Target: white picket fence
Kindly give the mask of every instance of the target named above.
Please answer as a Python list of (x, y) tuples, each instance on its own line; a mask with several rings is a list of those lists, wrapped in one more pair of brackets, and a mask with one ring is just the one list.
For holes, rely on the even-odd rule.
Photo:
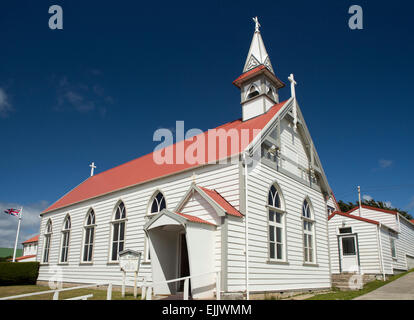
[[(112, 283), (99, 283), (101, 284), (96, 284), (80, 286), (76, 287), (65, 288), (50, 290), (31, 293), (12, 296), (11, 296), (0, 298), (0, 300), (10, 300), (24, 298), (32, 296), (41, 295), (46, 294), (53, 293), (53, 300), (59, 300), (59, 296), (60, 292), (73, 290), (90, 288), (100, 286), (107, 286), (107, 299), (105, 300), (112, 300)], [(93, 297), (93, 294), (90, 294), (82, 296), (66, 299), (64, 300), (86, 300)]]
[(216, 274), (216, 300), (221, 300), (220, 271), (215, 271), (201, 274), (188, 276), (170, 280), (157, 282), (153, 282), (149, 283), (145, 281), (143, 283), (141, 286), (142, 290), (141, 295), (141, 299), (152, 300), (152, 295), (154, 286), (157, 285), (178, 282), (184, 280), (184, 285), (183, 300), (188, 300), (189, 296), (189, 280), (192, 278), (204, 276), (212, 274)]
[[(189, 296), (189, 282), (191, 278), (200, 277), (213, 274), (216, 274), (216, 299), (221, 300), (220, 271), (216, 272), (212, 272), (195, 275), (188, 276), (170, 280), (158, 282), (147, 282), (145, 278), (143, 280), (138, 286), (141, 287), (141, 299), (152, 300), (153, 289), (155, 285), (171, 283), (182, 281), (184, 281), (184, 287), (183, 300), (188, 300)], [(107, 286), (107, 295), (106, 300), (112, 300), (112, 283), (101, 283), (97, 284), (92, 284), (74, 287), (56, 289), (24, 294), (12, 296), (4, 297), (0, 298), (0, 300), (11, 300), (46, 294), (53, 293), (53, 300), (59, 300), (59, 296), (60, 292), (82, 289), (84, 289), (102, 286)], [(85, 295), (67, 299), (64, 300), (86, 300), (93, 297), (93, 294)], [(125, 288), (121, 289), (124, 297)]]

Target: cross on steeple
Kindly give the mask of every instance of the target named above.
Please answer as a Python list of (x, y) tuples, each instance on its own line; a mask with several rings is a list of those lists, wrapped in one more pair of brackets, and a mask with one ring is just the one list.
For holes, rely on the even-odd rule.
[(256, 17), (252, 18), (255, 23), (255, 32), (260, 32), (259, 28), (261, 27), (261, 26), (258, 20), (258, 19), (257, 15)]
[(294, 78), (294, 75), (292, 74), (289, 75), (288, 79), (291, 83), (291, 96), (293, 99), (293, 108), (292, 110), (294, 118), (293, 125), (294, 123), (294, 130), (296, 133), (297, 125), (297, 121), (298, 123), (297, 116), (297, 103), (296, 96), (295, 87), (297, 84), (297, 83)]
[(294, 78), (294, 75), (292, 74), (291, 73), (288, 79), (291, 83), (291, 94), (292, 98), (296, 99), (296, 96), (295, 87), (297, 84), (297, 83)]
[(94, 170), (96, 167), (93, 161), (89, 166), (91, 167), (91, 171), (90, 176), (92, 177), (94, 174)]

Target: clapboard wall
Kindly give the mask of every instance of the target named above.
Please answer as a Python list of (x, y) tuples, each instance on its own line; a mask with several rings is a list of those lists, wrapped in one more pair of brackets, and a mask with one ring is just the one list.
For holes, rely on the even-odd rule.
[[(264, 164), (258, 164), (248, 176), (249, 254), (249, 266), (250, 290), (259, 292), (264, 291), (280, 291), (317, 288), (330, 288), (330, 276), (329, 267), (327, 214), (326, 203), (321, 192), (306, 186), (268, 166)], [(277, 183), (282, 193), (286, 207), (286, 221), (285, 225), (287, 254), (287, 260), (282, 264), (278, 264), (268, 261), (268, 211), (266, 207), (269, 189), (273, 183)], [(229, 291), (241, 291), (245, 289), (245, 235), (244, 225), (241, 221), (233, 219), (229, 220), (228, 241), (228, 281)], [(302, 205), (305, 198), (309, 198), (312, 204), (315, 222), (316, 248), (316, 265), (304, 265), (303, 246), (303, 236)]]
[(346, 217), (337, 214), (329, 220), (329, 238), (331, 257), (331, 272), (338, 275), (341, 271), (345, 272), (348, 270), (340, 270), (340, 258), (338, 238), (339, 232), (339, 228), (346, 227), (352, 227), (352, 234), (357, 234), (358, 238), (358, 244), (361, 272), (368, 274), (381, 274), (380, 256), (378, 236), (378, 226), (375, 224)]
[[(144, 252), (145, 235), (143, 229), (150, 199), (157, 190), (162, 191), (166, 199), (167, 209), (173, 210), (189, 188), (192, 182), (192, 174), (196, 173), (196, 183), (207, 188), (215, 189), (235, 207), (239, 209), (239, 182), (238, 177), (239, 169), (238, 164), (229, 164), (225, 165), (210, 165), (126, 189), (93, 199), (89, 200), (49, 213), (44, 214), (41, 219), (38, 262), (43, 260), (44, 231), (47, 221), (51, 218), (53, 225), (53, 231), (51, 243), (51, 248), (48, 265), (41, 264), (38, 281), (48, 281), (58, 269), (64, 282), (83, 283), (95, 283), (101, 281), (110, 281), (114, 284), (121, 284), (122, 279), (118, 263), (109, 262), (111, 222), (115, 206), (120, 200), (124, 202), (127, 214), (125, 248)], [(85, 217), (91, 207), (95, 211), (96, 219), (96, 231), (93, 264), (81, 263), (81, 246), (83, 242)], [(66, 214), (70, 214), (72, 222), (68, 263), (59, 265), (59, 257), (61, 242), (61, 231)], [(138, 277), (146, 277), (151, 281), (151, 263), (143, 263)], [(196, 210), (191, 214), (196, 216), (200, 213)], [(130, 275), (129, 281), (133, 281)]]

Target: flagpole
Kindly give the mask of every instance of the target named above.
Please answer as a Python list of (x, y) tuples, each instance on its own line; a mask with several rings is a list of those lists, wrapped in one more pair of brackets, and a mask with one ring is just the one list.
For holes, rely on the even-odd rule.
[(17, 231), (15, 243), (13, 257), (13, 262), (15, 262), (16, 254), (16, 252), (18, 241), (20, 229), (21, 220), (23, 209), (23, 207), (21, 207), (19, 214), (19, 218)]

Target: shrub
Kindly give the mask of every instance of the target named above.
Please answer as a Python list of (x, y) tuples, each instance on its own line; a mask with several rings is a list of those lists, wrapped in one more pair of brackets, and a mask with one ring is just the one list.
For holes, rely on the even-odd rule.
[(15, 285), (30, 285), (35, 284), (38, 276), (39, 266), (39, 262), (20, 262), (16, 263), (10, 262), (0, 262), (0, 286)]

